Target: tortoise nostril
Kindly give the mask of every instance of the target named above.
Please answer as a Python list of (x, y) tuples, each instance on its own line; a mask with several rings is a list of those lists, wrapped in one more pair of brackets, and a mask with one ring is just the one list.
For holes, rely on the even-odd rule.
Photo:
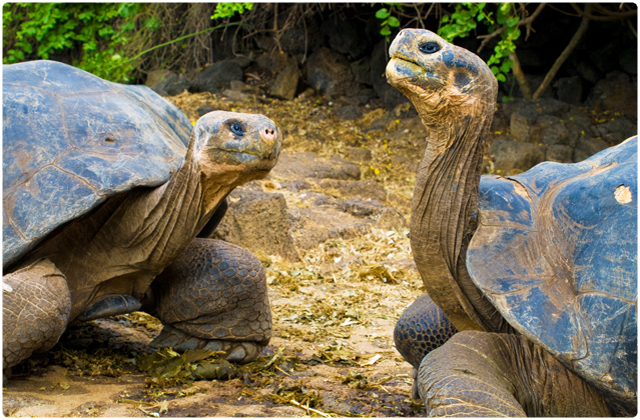
[(264, 140), (271, 144), (276, 140), (276, 130), (267, 128), (265, 129), (264, 129), (261, 135), (263, 139)]

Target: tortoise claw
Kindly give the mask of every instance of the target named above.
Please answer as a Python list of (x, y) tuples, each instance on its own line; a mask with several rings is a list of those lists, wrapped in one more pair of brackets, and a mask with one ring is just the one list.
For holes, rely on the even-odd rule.
[(419, 392), (418, 379), (418, 371), (419, 370), (414, 367), (412, 370), (412, 374), (413, 382), (411, 394), (412, 399), (416, 401), (420, 401), (421, 399)]
[(187, 350), (205, 349), (215, 351), (224, 351), (226, 360), (230, 362), (244, 364), (255, 360), (265, 346), (260, 343), (249, 341), (238, 341), (210, 340), (194, 337), (181, 331), (170, 325), (165, 325), (161, 332), (150, 344), (151, 347), (160, 348), (170, 347), (179, 352), (183, 352)]

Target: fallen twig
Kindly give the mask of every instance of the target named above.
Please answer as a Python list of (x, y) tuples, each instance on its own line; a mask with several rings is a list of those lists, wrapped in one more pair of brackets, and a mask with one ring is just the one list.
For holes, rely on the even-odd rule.
[(263, 369), (265, 370), (267, 369), (275, 363), (275, 362), (283, 352), (285, 348), (284, 347), (280, 347), (277, 352), (271, 359), (264, 367)]
[(313, 412), (324, 417), (332, 417), (332, 415), (328, 414), (301, 404), (296, 401), (292, 399), (291, 398), (290, 403), (297, 407)]

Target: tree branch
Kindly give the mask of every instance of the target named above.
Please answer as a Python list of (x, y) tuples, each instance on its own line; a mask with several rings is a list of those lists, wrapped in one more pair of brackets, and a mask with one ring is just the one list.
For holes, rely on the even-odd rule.
[(584, 11), (579, 8), (575, 3), (571, 3), (572, 8), (578, 13), (581, 17), (596, 21), (611, 21), (623, 19), (631, 17), (637, 16), (637, 10), (627, 11), (629, 12), (612, 12), (599, 5), (595, 4), (592, 6), (600, 6), (596, 8), (602, 13), (608, 16), (597, 16), (590, 13), (592, 12), (587, 12), (586, 5)]
[(533, 95), (534, 100), (540, 97), (548, 87), (563, 63), (566, 60), (577, 45), (583, 35), (587, 30), (590, 19), (588, 16), (590, 16), (592, 8), (592, 4), (588, 3), (585, 6), (584, 14), (579, 27), (567, 46), (560, 55), (553, 65), (536, 91)]
[(509, 52), (509, 58), (513, 61), (513, 66), (512, 70), (517, 82), (518, 82), (520, 89), (523, 94), (524, 98), (528, 99), (532, 99), (532, 93), (527, 80), (523, 72), (522, 72), (519, 60), (515, 52)]
[[(526, 18), (519, 21), (518, 26), (526, 25), (527, 29), (527, 34), (525, 40), (528, 39), (531, 30), (536, 31), (531, 28), (531, 23), (535, 20), (542, 10), (546, 5), (546, 3), (540, 3), (536, 9), (533, 14)], [(477, 51), (479, 54), (482, 50), (491, 39), (500, 34), (505, 30), (504, 25), (498, 29), (490, 34), (478, 36), (477, 39), (484, 39)]]

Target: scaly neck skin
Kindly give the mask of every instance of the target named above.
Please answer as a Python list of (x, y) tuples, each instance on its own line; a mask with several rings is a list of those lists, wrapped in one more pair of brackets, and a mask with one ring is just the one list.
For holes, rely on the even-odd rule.
[(467, 102), (464, 106), (447, 108), (448, 116), (432, 110), (428, 113), (419, 101), (414, 101), (428, 132), (427, 145), (418, 171), (412, 204), (411, 229), (411, 243), (416, 263), (429, 294), (449, 319), (459, 330), (472, 329), (494, 330), (475, 308), (479, 302), (483, 309), (488, 303), (470, 279), (465, 266), (466, 250), (474, 229), (470, 225), (472, 216), (478, 207), (478, 194), (484, 145), (494, 108), (494, 104), (482, 104), (477, 101)]
[[(106, 294), (121, 294), (133, 296), (139, 300), (144, 300), (150, 284), (156, 276), (182, 253), (209, 219), (219, 203), (238, 184), (224, 182), (204, 175), (192, 153), (188, 153), (183, 164), (167, 183), (154, 189), (142, 188), (133, 190), (109, 200), (89, 218), (77, 220), (60, 234), (53, 238), (36, 253), (33, 258), (49, 257), (65, 275), (72, 295), (72, 309), (70, 320), (78, 316), (88, 305), (99, 300)], [(236, 175), (239, 183), (241, 175)]]
[(153, 251), (140, 262), (146, 266), (163, 269), (179, 255), (191, 242), (208, 221), (222, 200), (237, 186), (247, 182), (248, 174), (226, 165), (209, 166), (205, 164), (205, 168), (199, 164), (197, 155), (189, 151), (181, 168), (166, 185), (157, 189), (148, 197), (149, 203), (145, 207), (150, 209), (141, 226), (137, 228), (139, 243), (134, 238), (129, 247)]

